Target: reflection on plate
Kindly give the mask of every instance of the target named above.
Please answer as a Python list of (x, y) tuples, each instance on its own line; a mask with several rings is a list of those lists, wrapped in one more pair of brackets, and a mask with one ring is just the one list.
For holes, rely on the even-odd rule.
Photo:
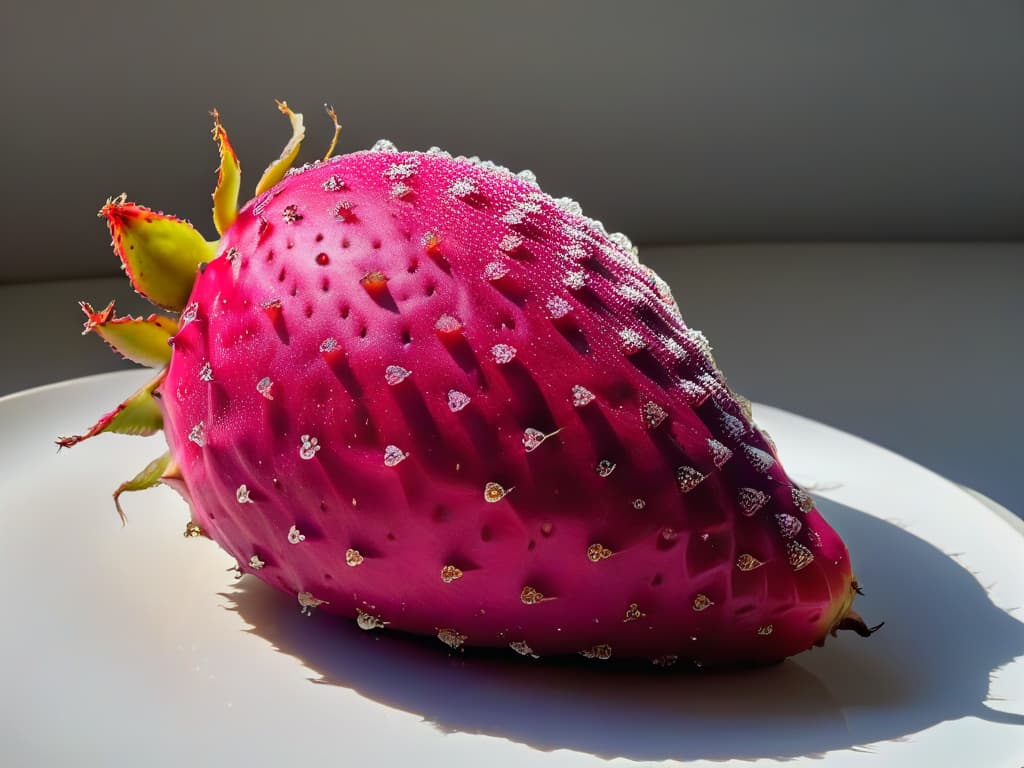
[(1024, 755), (1024, 630), (1015, 608), (1024, 603), (1022, 523), (914, 464), (851, 436), (787, 413), (758, 405), (754, 417), (776, 437), (786, 467), (817, 494), (820, 509), (847, 541), (866, 595), (857, 602), (862, 614), (887, 626), (870, 640), (843, 636), (781, 665), (749, 672), (715, 673), (545, 663), (476, 651), (448, 655), (435, 643), (386, 632), (366, 633), (328, 614), (300, 617), (298, 604), (248, 576), (237, 583), (227, 570), (232, 561), (210, 542), (185, 540), (181, 534), (187, 515), (180, 499), (164, 488), (135, 496), (126, 503), (131, 523), (122, 529), (110, 501), (110, 491), (147, 456), (160, 453), (159, 436), (146, 441), (108, 436), (56, 456), (51, 439), (78, 427), (143, 379), (135, 372), (88, 378), (0, 400), (3, 520), (0, 554), (6, 576), (0, 583), (6, 614), (0, 649), (6, 662), (0, 717), (0, 763), (7, 765), (288, 765), (300, 763), (473, 766), (602, 765), (612, 757), (632, 761), (738, 764), (761, 758), (815, 766), (1015, 765)]

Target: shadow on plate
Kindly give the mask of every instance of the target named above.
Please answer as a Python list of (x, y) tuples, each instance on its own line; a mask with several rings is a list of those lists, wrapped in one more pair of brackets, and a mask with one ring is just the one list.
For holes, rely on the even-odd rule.
[(953, 559), (899, 527), (823, 499), (818, 506), (854, 552), (858, 576), (868, 593), (857, 606), (870, 622), (886, 620), (886, 627), (867, 641), (849, 634), (774, 667), (728, 672), (696, 672), (573, 661), (539, 662), (505, 653), (475, 651), (447, 656), (437, 642), (396, 633), (360, 631), (352, 621), (319, 613), (312, 621), (299, 617), (295, 603), (256, 579), (246, 579), (225, 597), (253, 631), (321, 676), (314, 683), (342, 686), (382, 704), (413, 713), (442, 730), (505, 738), (541, 750), (568, 749), (608, 759), (661, 760), (788, 758), (815, 755), (905, 737), (945, 721), (970, 716), (998, 722), (1024, 724), (1024, 717), (987, 708), (990, 675), (1024, 652), (1024, 624), (993, 605), (977, 580)]

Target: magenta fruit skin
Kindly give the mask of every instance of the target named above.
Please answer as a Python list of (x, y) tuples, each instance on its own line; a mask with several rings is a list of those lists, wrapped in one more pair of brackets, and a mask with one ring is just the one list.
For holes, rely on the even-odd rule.
[(508, 646), (525, 655), (578, 654), (594, 658), (688, 659), (703, 664), (774, 661), (818, 644), (846, 616), (855, 586), (845, 545), (785, 473), (770, 440), (750, 421), (745, 402), (730, 391), (702, 335), (687, 328), (665, 283), (637, 261), (628, 241), (581, 215), (575, 203), (546, 196), (533, 182), (492, 165), (436, 153), (384, 150), (345, 155), (300, 169), (243, 207), (193, 288), (159, 393), (166, 435), (198, 527), (238, 560), (240, 567), (310, 606), (358, 619), (361, 625), (437, 636), (450, 646)]

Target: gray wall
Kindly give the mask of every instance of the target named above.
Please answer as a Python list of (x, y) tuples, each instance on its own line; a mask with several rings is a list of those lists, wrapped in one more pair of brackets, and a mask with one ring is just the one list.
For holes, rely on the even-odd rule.
[(210, 237), (209, 198), (215, 160), (206, 109), (220, 107), (252, 184), (288, 135), (285, 122), (272, 107), (276, 96), (305, 111), (312, 129), (308, 158), (323, 150), (330, 128), (318, 110), (325, 99), (336, 104), (346, 125), (343, 150), (362, 148), (384, 135), (411, 149), (440, 144), (457, 153), (479, 154), (514, 167), (532, 167), (549, 193), (577, 196), (589, 213), (643, 243), (731, 240), (896, 239), (1020, 239), (1024, 232), (1024, 2), (1003, 0), (952, 3), (921, 0), (846, 3), (808, 2), (541, 3), (348, 2), (127, 2), (112, 0), (101, 5), (43, 2), (8, 4), (0, 23), (0, 94), (7, 109), (1, 130), (6, 192), (0, 211), (0, 282), (116, 273), (104, 229), (92, 216), (106, 197), (126, 190), (135, 200), (194, 219)]

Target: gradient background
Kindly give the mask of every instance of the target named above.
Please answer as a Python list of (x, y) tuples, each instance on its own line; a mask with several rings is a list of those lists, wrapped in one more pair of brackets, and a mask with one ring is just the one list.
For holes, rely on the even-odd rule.
[(139, 311), (94, 213), (107, 197), (126, 190), (134, 200), (191, 219), (212, 238), (209, 210), (216, 160), (207, 110), (219, 107), (252, 185), (289, 134), (271, 100), (282, 97), (307, 115), (306, 160), (321, 154), (331, 131), (319, 105), (332, 101), (345, 124), (341, 151), (364, 148), (383, 135), (407, 150), (435, 145), (536, 172), (546, 192), (576, 197), (588, 213), (640, 244), (641, 258), (671, 282), (689, 324), (706, 331), (733, 386), (749, 397), (816, 418), (893, 449), (1024, 514), (1021, 390), (1024, 348), (1024, 2), (637, 2), (459, 3), (441, 2), (169, 3), (160, 7), (135, 1), (76, 7), (69, 3), (26, 3), (0, 11), (0, 86), (5, 185), (0, 210), (0, 393), (119, 366), (96, 339), (80, 339), (79, 297), (99, 304), (117, 296), (122, 311)]

